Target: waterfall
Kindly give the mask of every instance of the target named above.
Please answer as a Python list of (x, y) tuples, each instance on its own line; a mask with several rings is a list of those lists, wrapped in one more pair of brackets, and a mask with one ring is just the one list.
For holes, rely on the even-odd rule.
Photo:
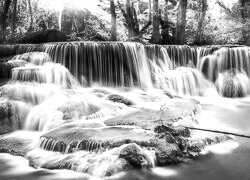
[(149, 65), (146, 55), (145, 50), (142, 44), (134, 43), (123, 43), (119, 42), (115, 43), (110, 43), (106, 42), (102, 43), (92, 42), (72, 42), (70, 43), (43, 44), (44, 51), (48, 53), (51, 57), (53, 62), (59, 63), (63, 65), (68, 68), (71, 73), (81, 82), (87, 81), (88, 85), (90, 86), (96, 83), (100, 85), (107, 86), (130, 86), (128, 87), (138, 86), (142, 88), (148, 88), (152, 87)]
[[(44, 51), (39, 53), (27, 53), (15, 56), (13, 59), (18, 60), (24, 60), (35, 65), (42, 65), (50, 62), (59, 63), (68, 69), (68, 72), (72, 74), (82, 85), (89, 86), (97, 85), (111, 87), (138, 87), (144, 89), (154, 88), (169, 89), (179, 95), (202, 95), (201, 90), (206, 88), (210, 82), (215, 85), (220, 73), (234, 69), (238, 72), (244, 72), (249, 78), (250, 74), (250, 62), (249, 48), (241, 46), (219, 46), (221, 45), (197, 47), (193, 46), (167, 45), (143, 45), (139, 43), (123, 42), (61, 42), (59, 43), (50, 43), (35, 45), (9, 45), (6, 49), (0, 47), (0, 52), (4, 52), (9, 53), (13, 51), (17, 54), (25, 52)], [(36, 67), (27, 69), (27, 67), (23, 68), (17, 68), (9, 62), (5, 62), (0, 69), (0, 75), (6, 78), (10, 76), (10, 69), (15, 68), (12, 70), (13, 78), (17, 78), (17, 73), (19, 78), (25, 78), (21, 73), (31, 73), (38, 72), (39, 77), (32, 76), (32, 78), (39, 78), (40, 81), (54, 83), (55, 81), (44, 78), (45, 72), (43, 69), (51, 69), (53, 72), (53, 68), (46, 68)]]

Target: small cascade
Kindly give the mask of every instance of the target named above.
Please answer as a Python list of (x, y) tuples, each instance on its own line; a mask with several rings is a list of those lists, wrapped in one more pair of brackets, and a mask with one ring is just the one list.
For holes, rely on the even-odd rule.
[(239, 72), (238, 70), (233, 69), (223, 73), (219, 73), (216, 83), (215, 83), (218, 90), (219, 94), (225, 97), (235, 98), (236, 97), (244, 97), (248, 94), (250, 93), (250, 81), (247, 75), (243, 72)]
[(247, 47), (235, 47), (231, 48), (227, 47), (223, 47), (215, 51), (214, 51), (212, 55), (205, 56), (202, 58), (198, 64), (197, 68), (202, 72), (203, 72), (208, 79), (214, 82), (218, 75), (218, 73), (221, 73), (227, 70), (230, 70), (235, 69), (238, 71), (244, 71), (249, 77), (250, 75), (250, 59), (249, 48)]
[(105, 86), (130, 86), (128, 87), (138, 86), (144, 88), (148, 88), (152, 87), (149, 66), (146, 55), (144, 47), (142, 44), (125, 42), (110, 43), (106, 42), (102, 43), (88, 42), (70, 42), (68, 43), (44, 44), (44, 51), (48, 53), (52, 57), (52, 61), (63, 65), (68, 68), (71, 73), (82, 83), (86, 81), (90, 86), (96, 83)]
[(32, 64), (37, 65), (42, 65), (47, 62), (51, 62), (51, 58), (50, 57), (47, 53), (41, 52), (28, 52), (26, 53), (14, 56), (12, 59), (14, 60), (19, 59), (24, 60)]
[(186, 46), (170, 45), (172, 46), (163, 46), (167, 51), (169, 55), (170, 58), (174, 64), (175, 68), (177, 66), (194, 66), (192, 67), (196, 66), (198, 57), (197, 58), (197, 54), (196, 47)]
[(38, 66), (30, 65), (23, 67), (16, 68), (12, 69), (12, 81), (31, 82), (54, 84), (58, 85), (64, 88), (70, 88), (77, 87), (78, 85), (77, 81), (75, 79), (70, 73), (67, 68), (59, 64), (50, 63), (46, 63), (42, 66)]

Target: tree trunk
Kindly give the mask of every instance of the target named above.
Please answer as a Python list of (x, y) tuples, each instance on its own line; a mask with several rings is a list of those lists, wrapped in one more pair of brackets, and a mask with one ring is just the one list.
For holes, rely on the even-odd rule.
[(169, 32), (168, 17), (168, 10), (167, 6), (168, 4), (168, 0), (165, 0), (165, 5), (163, 14), (163, 18), (161, 20), (161, 25), (162, 29), (161, 34), (161, 43), (164, 44), (168, 44), (169, 42)]
[(203, 23), (206, 15), (208, 4), (207, 5), (207, 0), (202, 0), (202, 10), (201, 15), (199, 19), (197, 32), (196, 36), (196, 40), (195, 44), (199, 45), (203, 42), (200, 41), (202, 41), (202, 37), (204, 29)]
[(17, 0), (15, 0), (13, 1), (14, 5), (13, 11), (12, 22), (12, 34), (16, 33), (15, 32), (16, 26), (16, 18), (17, 4)]
[(33, 31), (33, 14), (31, 5), (31, 1), (29, 0), (28, 1), (29, 8), (30, 20), (30, 25), (28, 31), (29, 32)]
[(133, 20), (133, 14), (131, 5), (130, 0), (126, 0), (126, 9), (127, 21), (128, 35), (128, 39), (130, 39), (136, 36), (136, 34), (134, 30), (133, 23), (134, 25)]
[(241, 31), (242, 32), (242, 36), (240, 42), (243, 44), (249, 44), (250, 40), (249, 25), (250, 24), (245, 22), (247, 22), (247, 17), (248, 19), (247, 15), (249, 8), (247, 3), (249, 2), (246, 0), (239, 0), (238, 3), (239, 3), (240, 11), (241, 22), (243, 27)]
[(116, 25), (116, 16), (115, 7), (114, 0), (110, 0), (110, 4), (111, 18), (111, 41), (115, 41), (117, 40)]
[(188, 0), (179, 0), (179, 3), (177, 13), (177, 17), (176, 34), (176, 38), (175, 40), (176, 44), (184, 44), (185, 36), (186, 17), (187, 1)]
[(8, 11), (10, 6), (11, 0), (5, 0), (5, 1), (2, 12), (0, 16), (1, 34), (0, 32), (0, 42), (2, 42), (6, 41), (6, 33), (7, 21), (6, 23)]
[(158, 4), (159, 6), (158, 0), (153, 0), (153, 30), (150, 42), (155, 43), (159, 43), (160, 41), (160, 35), (159, 28), (160, 22), (159, 9)]

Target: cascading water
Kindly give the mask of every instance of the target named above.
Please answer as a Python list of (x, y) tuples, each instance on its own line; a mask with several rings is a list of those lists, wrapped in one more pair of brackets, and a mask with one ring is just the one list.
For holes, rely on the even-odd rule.
[(45, 52), (47, 52), (51, 57), (53, 62), (62, 64), (69, 69), (70, 72), (81, 82), (87, 81), (88, 85), (92, 85), (96, 83), (106, 86), (131, 86), (129, 87), (138, 86), (144, 88), (148, 88), (152, 87), (152, 84), (150, 76), (149, 66), (143, 45), (135, 43), (110, 43), (80, 42), (74, 42), (70, 43), (45, 44), (43, 47)]
[[(249, 56), (247, 47), (224, 48), (218, 47), (160, 46), (146, 46), (136, 43), (130, 43), (66, 42), (68, 43), (42, 44), (39, 48), (31, 47), (28, 51), (40, 50), (45, 52), (34, 52), (18, 55), (6, 63), (10, 64), (7, 69), (8, 76), (1, 76), (6, 78), (11, 76), (10, 82), (0, 88), (0, 102), (2, 109), (0, 118), (13, 123), (13, 130), (22, 129), (33, 131), (41, 131), (42, 135), (39, 142), (26, 154), (31, 164), (35, 167), (54, 169), (66, 168), (100, 177), (109, 176), (132, 167), (141, 168), (152, 168), (156, 162), (161, 163), (161, 158), (168, 157), (159, 153), (162, 141), (157, 142), (157, 151), (153, 149), (155, 138), (152, 131), (139, 129), (133, 121), (126, 122), (125, 119), (120, 121), (121, 125), (110, 128), (105, 124), (105, 120), (129, 113), (139, 113), (139, 120), (143, 121), (145, 117), (140, 114), (148, 113), (152, 121), (158, 120), (150, 114), (153, 109), (157, 109), (154, 114), (160, 114), (159, 109), (164, 111), (164, 103), (160, 108), (159, 103), (170, 101), (169, 97), (174, 98), (170, 92), (180, 95), (189, 95), (194, 96), (206, 94), (204, 89), (212, 87), (213, 82), (222, 96), (233, 97), (245, 96), (250, 92), (249, 81)], [(179, 147), (171, 142), (164, 151), (179, 152)], [(153, 87), (162, 90), (148, 92), (144, 91)], [(192, 110), (192, 114), (182, 121), (191, 119), (197, 110)], [(96, 85), (105, 86), (110, 88), (92, 88)], [(143, 107), (139, 112), (135, 111), (134, 107)], [(171, 111), (175, 106), (171, 104), (167, 110)], [(148, 106), (154, 106), (154, 108), (144, 110)], [(59, 134), (53, 135), (58, 132), (57, 127), (61, 127)], [(150, 127), (150, 123), (146, 121), (145, 126)], [(133, 88), (140, 88), (141, 90), (130, 90)], [(126, 153), (135, 153), (128, 157)], [(83, 89), (82, 85), (91, 86)], [(174, 122), (181, 117), (174, 117)], [(125, 135), (130, 140), (124, 139)], [(110, 141), (117, 137), (116, 141)], [(58, 152), (48, 152), (48, 150)]]

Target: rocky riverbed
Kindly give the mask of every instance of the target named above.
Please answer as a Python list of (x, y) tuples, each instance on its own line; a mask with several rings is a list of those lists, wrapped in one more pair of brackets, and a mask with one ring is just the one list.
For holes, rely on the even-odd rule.
[(15, 57), (11, 60), (12, 66), (8, 60), (1, 68), (1, 78), (8, 81), (0, 86), (0, 122), (1, 126), (0, 147), (0, 152), (24, 157), (29, 161), (29, 165), (35, 168), (56, 169), (66, 169), (89, 174), (95, 177), (113, 176), (120, 172), (137, 169), (149, 169), (156, 166), (165, 166), (185, 162), (189, 159), (198, 156), (204, 147), (229, 140), (231, 137), (220, 134), (200, 132), (187, 129), (185, 125), (194, 126), (199, 123), (196, 119), (196, 115), (202, 110), (198, 101), (188, 98), (177, 97), (169, 91), (157, 90), (142, 90), (136, 89), (95, 87), (87, 88), (81, 87), (65, 67), (51, 62), (46, 53), (33, 53)]

